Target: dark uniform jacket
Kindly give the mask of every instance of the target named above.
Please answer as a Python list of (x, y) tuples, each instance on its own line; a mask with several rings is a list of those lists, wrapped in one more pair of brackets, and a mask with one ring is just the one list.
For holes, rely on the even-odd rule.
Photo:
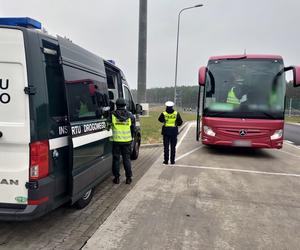
[[(175, 123), (175, 127), (166, 127), (163, 125), (161, 134), (163, 135), (176, 136), (178, 135), (178, 126), (181, 126), (183, 122), (181, 117), (178, 111), (177, 113), (177, 117)], [(161, 123), (165, 123), (165, 118), (163, 113), (162, 112), (158, 119)], [(172, 114), (174, 111), (175, 110), (171, 107), (167, 107), (166, 110), (167, 113)]]

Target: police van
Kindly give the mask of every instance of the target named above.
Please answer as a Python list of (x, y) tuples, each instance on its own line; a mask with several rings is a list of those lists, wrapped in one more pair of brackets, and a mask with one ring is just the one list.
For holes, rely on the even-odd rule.
[(141, 112), (141, 106), (134, 103), (129, 86), (122, 71), (111, 62), (107, 61), (84, 49), (65, 38), (51, 36), (41, 31), (41, 22), (28, 18), (0, 18), (0, 220), (28, 220), (38, 217), (55, 208), (69, 202), (80, 208), (85, 207), (91, 200), (94, 187), (111, 173), (112, 161), (112, 143), (110, 139), (112, 132), (109, 121), (111, 111), (117, 98), (122, 97), (126, 100), (126, 108), (137, 116), (137, 128), (132, 145), (132, 159), (137, 159), (141, 140), (138, 117)]

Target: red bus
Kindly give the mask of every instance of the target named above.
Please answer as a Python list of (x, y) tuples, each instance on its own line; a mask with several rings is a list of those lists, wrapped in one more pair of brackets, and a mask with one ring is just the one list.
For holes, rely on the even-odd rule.
[[(285, 67), (281, 56), (273, 55), (231, 55), (229, 56), (214, 56), (209, 59), (207, 67), (201, 67), (199, 71), (199, 85), (197, 121), (197, 141), (201, 135), (202, 143), (208, 145), (234, 146), (243, 147), (266, 148), (281, 148), (283, 144), (283, 137), (286, 83), (285, 72), (292, 70), (294, 87), (300, 86), (300, 67), (295, 66)], [(200, 113), (202, 113), (202, 121), (200, 124)]]

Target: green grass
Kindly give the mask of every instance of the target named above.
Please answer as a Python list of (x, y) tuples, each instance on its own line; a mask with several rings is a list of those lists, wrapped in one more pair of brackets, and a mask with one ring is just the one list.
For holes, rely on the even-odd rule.
[[(159, 116), (164, 109), (163, 107), (161, 108), (156, 108), (150, 111), (150, 113), (149, 117), (141, 117), (142, 140), (142, 144), (147, 144), (158, 143), (162, 142), (162, 137), (161, 133), (162, 123), (159, 122), (158, 119)], [(180, 114), (184, 122), (189, 121), (195, 120), (196, 119), (196, 115), (192, 113), (188, 113), (180, 112)]]
[(292, 117), (286, 116), (285, 119), (286, 122), (300, 123), (300, 116), (290, 116)]

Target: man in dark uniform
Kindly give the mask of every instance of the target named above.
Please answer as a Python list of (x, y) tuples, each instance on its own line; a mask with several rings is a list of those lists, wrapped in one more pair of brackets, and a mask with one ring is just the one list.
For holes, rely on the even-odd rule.
[(123, 98), (119, 98), (116, 102), (116, 111), (112, 111), (112, 128), (113, 134), (112, 138), (113, 142), (113, 167), (112, 169), (114, 177), (113, 181), (116, 185), (120, 183), (120, 156), (122, 155), (123, 162), (126, 176), (126, 184), (130, 184), (132, 181), (132, 175), (130, 155), (131, 155), (131, 144), (136, 128), (135, 123), (135, 119), (131, 112), (126, 110), (126, 103)]
[(169, 160), (169, 145), (171, 145), (171, 154), (170, 161), (172, 165), (175, 164), (175, 159), (176, 149), (178, 130), (178, 126), (181, 126), (183, 122), (179, 113), (173, 109), (174, 104), (172, 101), (168, 101), (165, 103), (166, 107), (166, 111), (162, 112), (158, 119), (160, 122), (164, 124), (162, 128), (163, 141), (164, 147), (164, 159), (163, 164), (168, 164)]

